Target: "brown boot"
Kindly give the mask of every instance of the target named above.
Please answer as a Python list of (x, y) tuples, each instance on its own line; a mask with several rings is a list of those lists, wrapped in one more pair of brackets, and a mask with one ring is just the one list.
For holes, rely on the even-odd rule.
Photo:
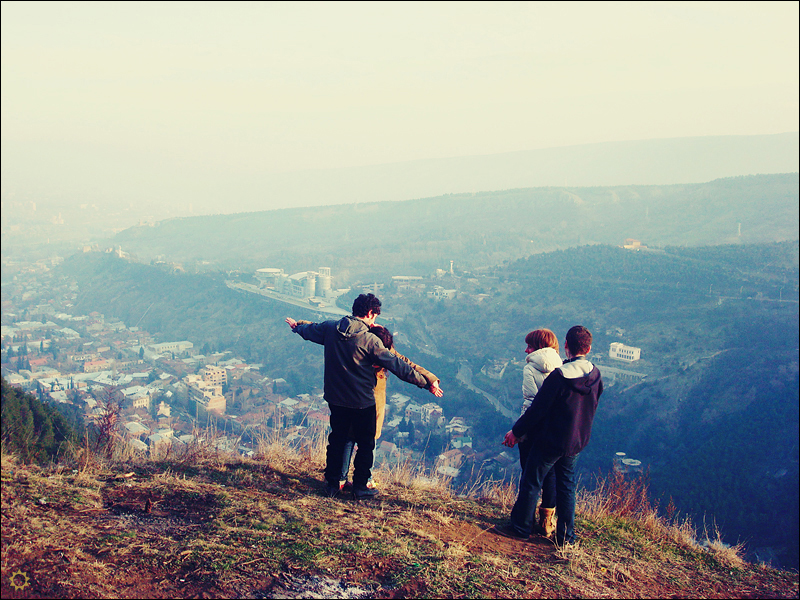
[(538, 523), (533, 527), (536, 533), (545, 537), (550, 538), (554, 533), (556, 529), (556, 525), (555, 508), (545, 508), (540, 506), (538, 509)]

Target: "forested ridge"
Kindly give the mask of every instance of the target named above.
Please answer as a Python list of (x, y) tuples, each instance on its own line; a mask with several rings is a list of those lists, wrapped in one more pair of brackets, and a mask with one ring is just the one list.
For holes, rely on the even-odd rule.
[(116, 235), (113, 242), (145, 262), (158, 258), (180, 262), (189, 270), (282, 268), (289, 272), (330, 266), (334, 276), (352, 274), (367, 278), (391, 268), (395, 274), (419, 275), (448, 266), (451, 259), (462, 271), (493, 266), (535, 253), (592, 244), (622, 245), (627, 238), (635, 238), (650, 246), (705, 246), (723, 244), (752, 244), (797, 239), (798, 174), (791, 173), (729, 178), (699, 184), (570, 188), (566, 187), (529, 188), (447, 195), (406, 201), (366, 203), (172, 219), (149, 226), (132, 227)]

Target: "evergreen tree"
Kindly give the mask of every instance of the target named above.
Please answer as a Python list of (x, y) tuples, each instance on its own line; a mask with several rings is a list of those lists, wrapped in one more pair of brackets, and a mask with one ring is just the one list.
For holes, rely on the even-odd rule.
[(64, 443), (75, 437), (75, 431), (66, 418), (49, 405), (44, 404), (32, 395), (23, 393), (10, 386), (2, 378), (2, 414), (0, 435), (5, 451), (18, 453), (21, 459), (26, 462), (43, 462), (56, 459), (61, 452)]

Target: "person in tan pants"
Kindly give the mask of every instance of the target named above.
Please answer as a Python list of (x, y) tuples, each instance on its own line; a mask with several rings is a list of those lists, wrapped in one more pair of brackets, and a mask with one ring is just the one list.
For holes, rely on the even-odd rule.
[[(435, 375), (398, 352), (394, 346), (392, 333), (381, 325), (375, 325), (370, 328), (370, 332), (376, 335), (383, 343), (385, 347), (425, 378), (431, 392), (438, 398), (444, 394), (439, 386), (439, 379)], [(386, 413), (386, 389), (388, 378), (388, 373), (386, 369), (376, 367), (376, 374), (377, 382), (374, 390), (376, 405), (376, 441), (380, 437)], [(349, 442), (345, 450), (345, 458), (342, 469), (342, 475), (340, 479), (340, 488), (343, 489), (347, 483), (350, 466), (350, 460), (354, 446), (354, 442)], [(367, 484), (368, 487), (374, 487), (374, 482), (371, 477)]]

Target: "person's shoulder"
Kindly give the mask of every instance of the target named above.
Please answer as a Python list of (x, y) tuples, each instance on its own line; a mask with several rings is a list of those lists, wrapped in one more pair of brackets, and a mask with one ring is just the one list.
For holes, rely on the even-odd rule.
[(557, 351), (553, 348), (549, 347), (545, 347), (535, 351), (528, 355), (526, 359), (526, 367), (532, 367), (544, 373), (552, 372), (555, 369), (562, 366), (563, 362)]
[(559, 368), (554, 371), (559, 373), (564, 377), (568, 379), (572, 379), (585, 376), (589, 372), (591, 371), (592, 365), (585, 360), (586, 359), (580, 359), (569, 360), (561, 365)]
[(385, 347), (381, 338), (368, 330), (360, 335), (372, 351), (384, 353), (385, 352), (390, 354), (396, 357), (398, 353), (394, 350), (390, 350)]

